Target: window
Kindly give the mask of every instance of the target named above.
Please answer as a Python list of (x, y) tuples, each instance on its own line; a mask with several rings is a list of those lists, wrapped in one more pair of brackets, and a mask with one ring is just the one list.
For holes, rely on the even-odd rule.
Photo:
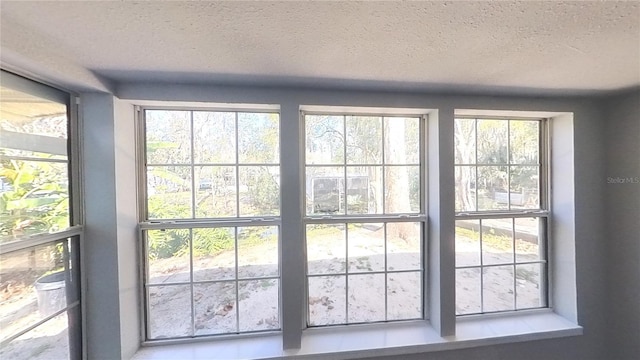
[(6, 72), (2, 70), (0, 118), (0, 345), (0, 358), (23, 359), (82, 359), (80, 269), (80, 251), (82, 231), (79, 218), (80, 210), (77, 187), (77, 155), (75, 137), (75, 120), (69, 94)]
[(424, 213), (422, 172), (423, 146), (421, 133), (422, 119), (418, 117), (339, 115), (313, 114), (304, 114), (305, 136), (305, 228), (307, 255), (308, 327), (318, 326), (415, 319), (423, 319), (423, 237), (425, 217)]
[(141, 228), (143, 233), (145, 266), (146, 339), (153, 340), (275, 330), (280, 329), (279, 288), (280, 179), (279, 114), (271, 112), (205, 111), (170, 109), (143, 109), (142, 116), (145, 137), (144, 150), (145, 198)]
[(547, 168), (545, 138), (546, 121), (542, 119), (512, 119), (464, 118), (455, 118), (454, 131), (455, 140), (456, 276), (456, 314), (463, 315), (547, 307), (547, 225), (549, 213), (547, 194)]

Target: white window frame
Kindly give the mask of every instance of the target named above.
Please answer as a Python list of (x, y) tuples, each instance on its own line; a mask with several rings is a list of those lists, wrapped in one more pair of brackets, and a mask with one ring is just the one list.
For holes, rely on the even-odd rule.
[[(470, 317), (504, 313), (510, 313), (550, 308), (552, 297), (550, 293), (552, 287), (550, 283), (550, 242), (551, 237), (550, 226), (551, 217), (550, 178), (549, 123), (550, 119), (537, 117), (515, 117), (493, 116), (485, 114), (481, 116), (464, 115), (455, 116), (455, 120), (459, 119), (474, 120), (475, 124), (474, 136), (475, 152), (477, 162), (478, 142), (478, 120), (517, 121), (539, 121), (538, 161), (539, 171), (538, 195), (539, 199), (539, 209), (511, 209), (511, 192), (509, 187), (507, 202), (509, 209), (505, 210), (478, 210), (478, 194), (476, 189), (476, 211), (458, 211), (455, 215), (455, 220), (479, 220), (481, 225), (483, 220), (512, 218), (514, 222), (519, 218), (538, 218), (538, 241), (541, 248), (539, 260), (528, 262), (518, 262), (516, 258), (515, 233), (515, 224), (512, 229), (513, 251), (513, 258), (510, 263), (483, 265), (482, 242), (482, 224), (479, 231), (480, 240), (480, 265), (473, 265), (455, 266), (456, 271), (462, 269), (480, 269), (480, 311), (466, 314), (456, 314), (457, 317)], [(512, 310), (484, 311), (484, 298), (483, 269), (497, 266), (514, 266), (514, 288), (514, 303)], [(517, 302), (517, 281), (516, 264), (541, 264), (541, 300), (545, 305), (538, 307), (518, 309)], [(477, 185), (478, 174), (478, 166), (506, 166), (510, 171), (510, 167), (519, 165), (511, 163), (510, 134), (508, 129), (507, 136), (508, 151), (506, 164), (454, 164), (454, 166), (467, 166), (475, 168), (475, 180)]]
[[(280, 328), (274, 330), (240, 331), (238, 299), (239, 285), (240, 281), (277, 279), (280, 290), (282, 286), (282, 236), (281, 205), (278, 216), (241, 216), (239, 212), (239, 189), (240, 181), (237, 170), (239, 166), (255, 166), (255, 164), (242, 164), (238, 162), (238, 143), (237, 122), (239, 113), (262, 113), (279, 114), (279, 109), (246, 106), (234, 107), (166, 106), (136, 106), (137, 138), (138, 197), (139, 215), (138, 233), (140, 260), (140, 297), (142, 305), (140, 328), (142, 343), (147, 345), (162, 344), (184, 341), (199, 341), (203, 339), (209, 339), (252, 336), (280, 332), (282, 327), (282, 300), (281, 291), (278, 291), (278, 317)], [(147, 183), (147, 166), (169, 166), (177, 164), (147, 164), (146, 153), (146, 114), (148, 110), (184, 111), (189, 113), (191, 160), (190, 164), (179, 164), (179, 166), (190, 167), (192, 195), (190, 200), (192, 208), (190, 217), (175, 219), (149, 219), (147, 205), (149, 197)], [(189, 282), (158, 284), (150, 284), (148, 274), (148, 253), (146, 235), (147, 231), (162, 230), (189, 229), (189, 246), (191, 255), (193, 247), (193, 231), (207, 228), (234, 228), (235, 240), (236, 272), (233, 279), (200, 281), (194, 281), (193, 256), (190, 255)], [(195, 111), (230, 112), (235, 114), (236, 131), (235, 136), (236, 146), (235, 150), (236, 156), (235, 162), (221, 165), (236, 168), (236, 216), (213, 218), (200, 218), (196, 217), (195, 198), (196, 187), (194, 173), (196, 166), (201, 165), (194, 162), (194, 156), (193, 115)], [(190, 286), (191, 322), (191, 335), (186, 336), (154, 339), (149, 338), (150, 317), (149, 286)], [(195, 324), (194, 284), (211, 284), (221, 282), (235, 282), (236, 316), (236, 327), (238, 331), (234, 332), (206, 335), (195, 335)], [(267, 276), (255, 278), (238, 278), (238, 252), (237, 245), (239, 227), (278, 227), (278, 274), (274, 276)], [(274, 164), (259, 164), (269, 166), (280, 166), (280, 163)]]
[[(345, 312), (345, 323), (326, 325), (310, 325), (309, 312), (309, 278), (319, 276), (332, 276), (337, 274), (309, 274), (307, 268), (307, 259), (305, 259), (305, 297), (304, 320), (305, 328), (315, 328), (382, 323), (403, 321), (422, 320), (428, 320), (428, 286), (427, 281), (428, 275), (426, 250), (428, 246), (427, 210), (428, 206), (426, 197), (427, 145), (426, 128), (428, 119), (426, 114), (408, 114), (399, 109), (386, 112), (336, 111), (329, 107), (324, 111), (317, 109), (313, 111), (300, 111), (301, 135), (301, 171), (304, 178), (301, 183), (302, 194), (308, 194), (306, 172), (307, 166), (336, 167), (344, 168), (345, 181), (348, 181), (347, 169), (351, 166), (374, 166), (370, 164), (350, 164), (346, 161), (347, 143), (343, 142), (345, 157), (345, 162), (338, 164), (331, 164), (315, 165), (306, 163), (306, 116), (322, 115), (343, 117), (343, 132), (346, 137), (346, 116), (380, 117), (383, 123), (385, 117), (405, 118), (413, 118), (418, 119), (419, 149), (418, 162), (420, 178), (420, 208), (418, 212), (385, 214), (346, 214), (347, 205), (346, 194), (344, 202), (345, 213), (337, 215), (310, 215), (306, 213), (307, 205), (306, 196), (303, 196), (303, 235), (305, 250), (307, 245), (306, 232), (307, 225), (315, 224), (326, 225), (334, 224), (371, 223), (383, 223), (385, 227), (389, 224), (405, 222), (420, 223), (420, 252), (421, 264), (420, 268), (421, 280), (421, 314), (419, 318), (404, 320), (388, 320), (387, 275), (391, 273), (416, 272), (412, 270), (402, 271), (389, 271), (387, 267), (386, 252), (386, 232), (385, 236), (385, 270), (357, 274), (385, 274), (385, 320), (353, 323), (349, 322), (348, 285), (349, 271), (348, 244), (345, 256), (346, 265), (345, 274), (338, 274), (345, 277)], [(378, 165), (382, 167), (390, 165), (384, 160), (384, 125), (381, 132), (382, 140), (382, 162)], [(383, 205), (384, 201), (385, 176), (383, 170)], [(416, 166), (412, 164), (398, 166)], [(345, 195), (347, 183), (344, 187)]]

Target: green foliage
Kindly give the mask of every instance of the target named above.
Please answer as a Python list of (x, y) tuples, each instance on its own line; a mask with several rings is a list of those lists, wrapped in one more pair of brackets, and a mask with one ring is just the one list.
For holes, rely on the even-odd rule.
[(3, 242), (12, 240), (17, 237), (60, 230), (69, 227), (69, 200), (66, 167), (62, 168), (56, 164), (44, 162), (30, 162), (12, 160), (0, 162), (0, 176), (9, 182), (8, 188), (4, 189), (0, 198), (0, 238)]

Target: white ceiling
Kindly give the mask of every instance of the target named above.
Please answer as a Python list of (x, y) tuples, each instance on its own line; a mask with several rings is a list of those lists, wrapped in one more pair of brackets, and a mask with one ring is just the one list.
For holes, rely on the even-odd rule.
[(22, 2), (0, 1), (2, 60), (4, 64), (40, 71), (73, 87), (98, 88), (128, 81), (198, 82), (417, 90), (551, 94), (556, 93), (595, 93), (640, 86), (640, 1), (614, 2), (567, 1), (491, 2), (211, 2)]

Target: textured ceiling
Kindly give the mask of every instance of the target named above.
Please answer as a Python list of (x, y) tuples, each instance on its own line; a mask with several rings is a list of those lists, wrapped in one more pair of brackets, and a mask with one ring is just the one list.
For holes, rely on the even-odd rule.
[(52, 68), (67, 67), (66, 71), (58, 70), (54, 77), (70, 73), (75, 81), (91, 87), (92, 74), (108, 82), (143, 81), (205, 82), (332, 87), (400, 88), (422, 90), (529, 92), (542, 94), (558, 92), (573, 93), (608, 91), (640, 85), (640, 2), (537, 1), (523, 2), (231, 2), (19, 2), (1, 1), (3, 62), (28, 62), (32, 65), (43, 64)]

